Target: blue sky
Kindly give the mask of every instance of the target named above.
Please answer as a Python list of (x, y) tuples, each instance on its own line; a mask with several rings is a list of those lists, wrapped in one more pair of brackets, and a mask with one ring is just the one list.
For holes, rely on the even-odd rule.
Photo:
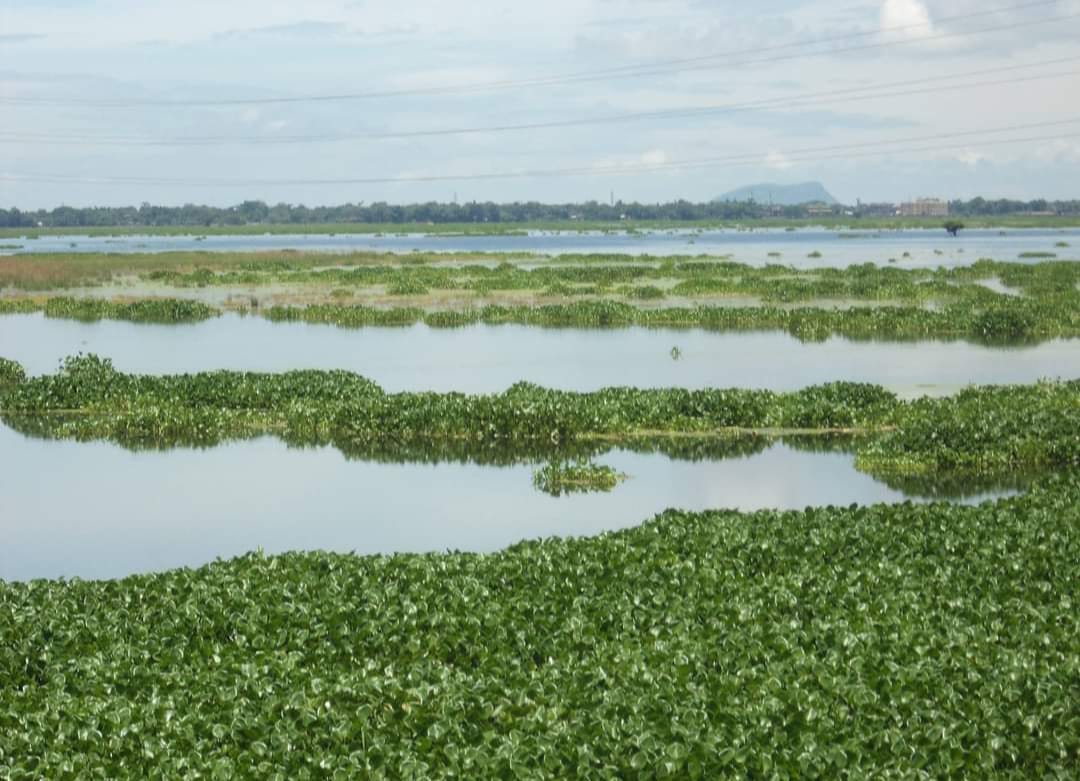
[[(841, 102), (813, 95), (1080, 56), (1080, 17), (1033, 25), (1032, 21), (1080, 13), (1080, 0), (1067, 0), (950, 23), (949, 18), (1022, 2), (1001, 0), (989, 6), (974, 0), (761, 0), (752, 4), (699, 0), (547, 0), (543, 3), (417, 0), (229, 0), (161, 0), (0, 0), (0, 205), (25, 207), (143, 202), (229, 204), (248, 198), (311, 204), (355, 201), (488, 200), (606, 200), (611, 191), (624, 200), (707, 199), (746, 183), (819, 179), (843, 201), (899, 200), (921, 195), (1080, 198), (1080, 124), (905, 144), (890, 152), (859, 145), (860, 156), (804, 151), (1080, 118), (1080, 59), (971, 81), (1053, 74), (1055, 78)], [(517, 131), (382, 138), (356, 136), (582, 119), (776, 99), (767, 109)], [(508, 89), (461, 91), (453, 88), (708, 57), (695, 67), (667, 68), (657, 74)], [(271, 180), (408, 179), (566, 168), (597, 171), (591, 175), (378, 184), (285, 184)], [(345, 101), (199, 106), (151, 105), (155, 101), (223, 100), (432, 89), (437, 92)], [(738, 156), (738, 164), (656, 171), (666, 162)], [(142, 143), (192, 136), (235, 142), (165, 147)], [(1018, 144), (993, 144), (993, 139), (1054, 137)], [(85, 180), (132, 177), (146, 180), (135, 184)], [(776, 49), (821, 40), (810, 57), (807, 48)], [(58, 177), (57, 182), (28, 181), (27, 175)], [(88, 101), (117, 101), (123, 106), (84, 105)], [(269, 143), (298, 135), (306, 143)], [(211, 178), (225, 186), (185, 183)], [(737, 58), (714, 58), (730, 52), (750, 52)], [(841, 47), (890, 44), (844, 52)]]

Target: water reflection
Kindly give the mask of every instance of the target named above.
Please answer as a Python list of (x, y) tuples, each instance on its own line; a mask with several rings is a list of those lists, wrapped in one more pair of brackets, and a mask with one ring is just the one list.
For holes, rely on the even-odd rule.
[[(599, 460), (632, 477), (611, 493), (551, 497), (534, 489), (529, 458), (506, 459), (503, 466), (483, 465), (454, 453), (431, 456), (428, 463), (391, 463), (387, 454), (343, 453), (331, 447), (292, 448), (270, 437), (203, 450), (131, 451), (113, 444), (43, 441), (0, 427), (0, 536), (0, 578), (12, 580), (45, 577), (107, 578), (205, 563), (219, 557), (233, 557), (260, 547), (271, 553), (315, 549), (377, 553), (453, 550), (492, 551), (525, 539), (558, 535), (591, 535), (638, 524), (666, 509), (735, 508), (745, 510), (903, 501), (919, 494), (909, 486), (892, 487), (856, 471), (844, 442), (812, 443), (819, 452), (805, 451), (806, 443), (743, 442), (733, 453), (688, 452), (686, 459), (655, 452), (610, 449)], [(995, 487), (984, 486), (968, 502), (1002, 494)]]

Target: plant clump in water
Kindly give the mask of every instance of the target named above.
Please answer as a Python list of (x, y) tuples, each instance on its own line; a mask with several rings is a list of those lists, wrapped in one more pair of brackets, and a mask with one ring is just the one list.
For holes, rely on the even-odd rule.
[(559, 462), (550, 463), (533, 473), (533, 485), (540, 490), (553, 496), (559, 496), (571, 493), (610, 492), (621, 482), (626, 479), (626, 475), (621, 474), (609, 466), (596, 464), (587, 461)]

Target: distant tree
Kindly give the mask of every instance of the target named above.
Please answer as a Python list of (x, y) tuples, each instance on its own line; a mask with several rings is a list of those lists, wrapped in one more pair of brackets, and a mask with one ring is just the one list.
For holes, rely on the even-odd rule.
[(958, 236), (959, 231), (965, 227), (963, 222), (953, 220), (949, 220), (944, 223), (945, 230), (952, 236)]

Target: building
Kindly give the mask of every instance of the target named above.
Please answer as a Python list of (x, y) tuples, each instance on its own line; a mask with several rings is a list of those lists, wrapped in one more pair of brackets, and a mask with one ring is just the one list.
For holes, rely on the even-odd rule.
[(814, 202), (805, 204), (804, 208), (808, 217), (825, 217), (834, 215), (839, 211), (834, 206), (821, 202)]
[(900, 215), (906, 217), (947, 217), (949, 214), (949, 206), (948, 202), (940, 199), (932, 198), (921, 198), (911, 202), (905, 202), (900, 205)]
[(882, 202), (878, 203), (862, 203), (861, 201), (857, 204), (855, 212), (857, 216), (864, 217), (874, 217), (879, 218), (896, 216), (899, 211), (897, 205), (893, 203)]

